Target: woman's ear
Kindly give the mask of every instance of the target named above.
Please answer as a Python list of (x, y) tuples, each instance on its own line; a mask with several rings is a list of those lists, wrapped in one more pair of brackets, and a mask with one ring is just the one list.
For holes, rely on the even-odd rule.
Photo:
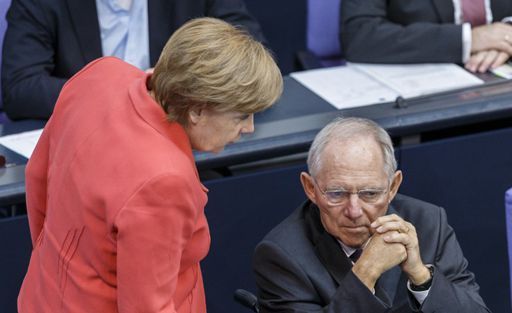
[(193, 125), (197, 125), (200, 121), (203, 115), (203, 108), (197, 107), (195, 107), (191, 109), (188, 114), (189, 116), (189, 122)]

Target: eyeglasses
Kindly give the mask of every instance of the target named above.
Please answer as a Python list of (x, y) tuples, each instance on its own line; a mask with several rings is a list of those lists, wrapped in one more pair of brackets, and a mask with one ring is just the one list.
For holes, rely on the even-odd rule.
[(360, 200), (364, 202), (369, 204), (373, 204), (381, 200), (385, 193), (387, 192), (388, 188), (382, 189), (364, 189), (352, 192), (342, 189), (333, 189), (323, 190), (318, 184), (314, 178), (312, 178), (313, 181), (327, 201), (329, 205), (338, 205), (344, 203), (349, 199), (352, 194), (356, 194)]

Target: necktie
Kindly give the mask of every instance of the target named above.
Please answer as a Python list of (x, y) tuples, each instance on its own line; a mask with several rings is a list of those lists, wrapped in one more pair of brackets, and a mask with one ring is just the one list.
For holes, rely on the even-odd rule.
[(350, 258), (353, 263), (356, 263), (359, 258), (361, 255), (363, 250), (361, 249), (357, 249), (350, 255), (349, 259)]
[(485, 0), (461, 0), (462, 9), (463, 17), (464, 22), (469, 22), (473, 27), (481, 25), (486, 24)]

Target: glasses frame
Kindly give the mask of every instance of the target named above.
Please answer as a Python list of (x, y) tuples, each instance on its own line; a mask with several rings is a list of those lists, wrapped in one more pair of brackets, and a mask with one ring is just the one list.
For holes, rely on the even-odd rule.
[[(378, 202), (382, 199), (383, 195), (389, 192), (390, 184), (385, 188), (373, 189), (374, 188), (363, 189), (355, 191), (349, 191), (341, 188), (339, 189), (327, 189), (325, 190), (321, 188), (315, 178), (311, 176), (313, 183), (320, 191), (322, 195), (327, 202), (331, 206), (337, 206), (347, 202), (350, 198), (351, 195), (357, 195), (358, 199), (365, 203), (370, 204), (374, 204)], [(327, 194), (333, 192), (342, 193), (341, 200), (337, 202), (331, 201), (332, 197), (330, 198)], [(365, 192), (374, 192), (379, 193), (374, 200), (363, 199), (366, 197), (360, 195)]]

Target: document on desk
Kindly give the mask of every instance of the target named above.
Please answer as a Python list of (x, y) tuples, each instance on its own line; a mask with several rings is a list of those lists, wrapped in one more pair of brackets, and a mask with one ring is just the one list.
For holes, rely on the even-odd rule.
[(29, 131), (0, 137), (0, 144), (13, 151), (29, 159), (42, 133), (43, 129), (39, 129), (37, 130)]
[(408, 64), (402, 65), (370, 64), (352, 63), (348, 66), (354, 66), (375, 79), (385, 84), (397, 92), (404, 98), (409, 98), (418, 96), (427, 95), (443, 91), (451, 90), (483, 84), (485, 82), (462, 68), (454, 64)]
[(342, 109), (380, 103), (394, 101), (399, 95), (404, 99), (482, 84), (485, 82), (454, 64), (426, 64), (404, 65), (390, 65), (350, 63), (346, 66), (336, 67), (292, 73), (290, 76), (324, 99), (338, 109)]
[(378, 103), (394, 101), (398, 95), (395, 91), (378, 81), (373, 79), (366, 74), (355, 67), (347, 66), (340, 66), (330, 68), (291, 73), (290, 76), (334, 106), (338, 109), (344, 109)]

